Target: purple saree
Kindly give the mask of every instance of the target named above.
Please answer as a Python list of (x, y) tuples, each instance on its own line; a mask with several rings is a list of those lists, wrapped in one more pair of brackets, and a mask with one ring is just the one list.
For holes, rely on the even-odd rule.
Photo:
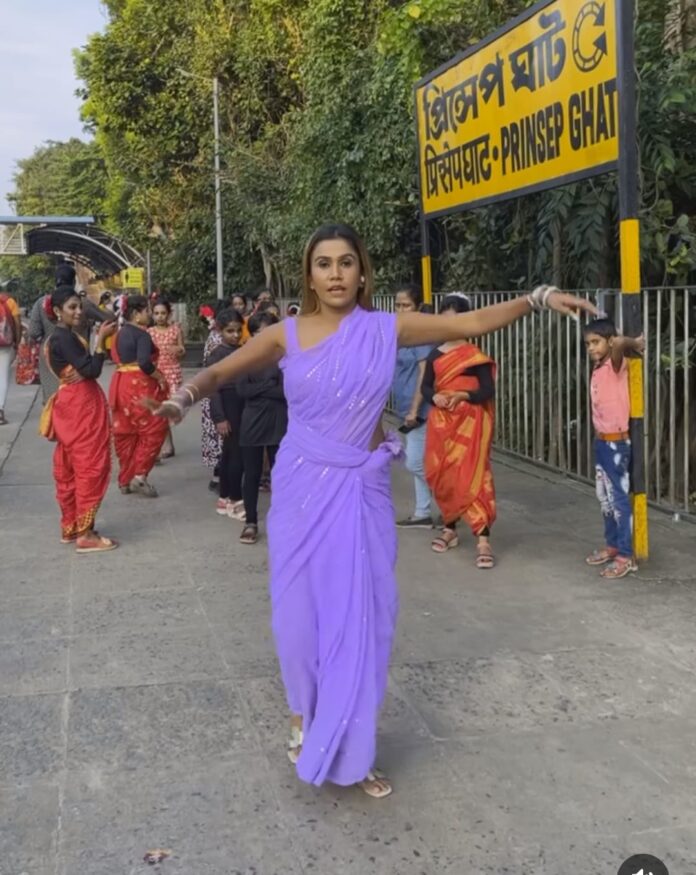
[(386, 690), (389, 659), (398, 608), (395, 574), (396, 540), (390, 481), (390, 463), (402, 448), (398, 438), (389, 439), (373, 452), (368, 449), (390, 391), (396, 359), (396, 317), (357, 308), (342, 321), (337, 332), (304, 352), (298, 346), (295, 319), (285, 320), (287, 354), (282, 361), (290, 424), (273, 469), (272, 505), (268, 520), (273, 631), (290, 710), (304, 718), (304, 744), (296, 767), (300, 779), (318, 785), (327, 780), (344, 786), (363, 780), (374, 764), (378, 712)]

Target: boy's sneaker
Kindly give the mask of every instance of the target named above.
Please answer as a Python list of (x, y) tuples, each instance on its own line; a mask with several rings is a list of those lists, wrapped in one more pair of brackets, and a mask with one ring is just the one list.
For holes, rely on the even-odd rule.
[(432, 529), (434, 526), (434, 522), (431, 516), (427, 516), (419, 518), (410, 517), (396, 522), (396, 526), (399, 528), (412, 529)]
[(229, 508), (231, 504), (230, 500), (228, 499), (219, 498), (216, 503), (216, 513), (224, 516), (228, 515)]

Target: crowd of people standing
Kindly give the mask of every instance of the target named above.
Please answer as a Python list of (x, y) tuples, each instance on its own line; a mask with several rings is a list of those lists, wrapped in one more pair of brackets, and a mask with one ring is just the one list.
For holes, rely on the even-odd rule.
[[(209, 330), (203, 371), (183, 385), (180, 363), (184, 343), (165, 302), (155, 302), (155, 325), (147, 297), (130, 296), (121, 311), (122, 327), (110, 318), (101, 320), (92, 350), (83, 332), (85, 312), (76, 288), (63, 281), (42, 307), (52, 324), (44, 349), (47, 367), (59, 388), (46, 400), (40, 432), (56, 441), (54, 474), (61, 513), (61, 540), (83, 553), (113, 550), (117, 542), (95, 531), (96, 515), (110, 480), (112, 438), (118, 459), (120, 491), (154, 498), (158, 494), (147, 478), (160, 453), (170, 425), (180, 422), (194, 404), (208, 401), (203, 417), (203, 460), (212, 470), (217, 512), (242, 522), (241, 542), (255, 544), (259, 534), (258, 498), (266, 470), (273, 471), (271, 508), (268, 518), (272, 627), (291, 716), (288, 755), (302, 781), (357, 785), (372, 798), (390, 795), (393, 786), (375, 766), (377, 716), (384, 697), (398, 607), (395, 573), (397, 545), (390, 481), (390, 463), (402, 454), (401, 440), (381, 424), (388, 397), (392, 392), (406, 442), (407, 465), (414, 477), (415, 511), (397, 524), (404, 528), (434, 527), (437, 507), (444, 526), (431, 545), (440, 554), (457, 546), (459, 522), (466, 523), (476, 540), (476, 567), (490, 569), (495, 562), (489, 539), (496, 512), (490, 456), (496, 364), (471, 341), (536, 311), (554, 310), (566, 316), (595, 311), (590, 303), (546, 286), (501, 304), (475, 310), (461, 292), (446, 297), (438, 315), (424, 313), (419, 289), (411, 285), (397, 291), (395, 315), (372, 310), (373, 274), (367, 249), (354, 230), (341, 224), (318, 228), (304, 249), (302, 314), (283, 320), (269, 292), (252, 305), (239, 294), (219, 309), (201, 308)], [(607, 546), (587, 558), (588, 564), (607, 566), (605, 577), (619, 577), (632, 569), (627, 550), (627, 416), (624, 354), (641, 346), (618, 337), (611, 326), (594, 321), (584, 331), (595, 368), (592, 402), (599, 448)], [(109, 338), (115, 367), (108, 402), (99, 384)]]

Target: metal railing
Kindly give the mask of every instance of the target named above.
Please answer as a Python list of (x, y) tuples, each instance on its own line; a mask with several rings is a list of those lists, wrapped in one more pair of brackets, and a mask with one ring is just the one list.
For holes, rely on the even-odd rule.
[[(510, 453), (586, 480), (594, 479), (592, 424), (589, 405), (590, 365), (584, 349), (581, 323), (549, 313), (535, 314), (480, 340), (480, 345), (497, 363), (496, 417), (496, 446)], [(651, 501), (676, 513), (696, 513), (696, 382), (691, 374), (696, 362), (696, 339), (689, 336), (696, 326), (696, 288), (646, 288), (642, 293), (643, 323), (645, 327), (644, 386), (646, 492)], [(617, 305), (619, 293), (613, 290), (578, 292), (596, 301), (600, 309), (614, 316), (621, 330), (621, 308)], [(475, 308), (508, 300), (521, 292), (467, 292)], [(393, 296), (377, 296), (374, 303), (380, 310), (393, 310)], [(436, 310), (444, 296), (437, 295), (435, 301)]]

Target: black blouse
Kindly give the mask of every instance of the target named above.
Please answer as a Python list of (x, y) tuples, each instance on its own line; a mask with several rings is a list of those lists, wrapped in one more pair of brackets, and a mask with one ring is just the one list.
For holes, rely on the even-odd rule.
[(129, 323), (123, 326), (118, 333), (116, 338), (117, 352), (120, 362), (125, 365), (137, 363), (142, 371), (147, 375), (151, 375), (157, 370), (152, 358), (157, 350), (152, 339), (147, 331)]
[[(493, 398), (495, 393), (492, 364), (481, 364), (463, 370), (461, 374), (478, 378), (479, 388), (469, 392), (469, 402), (475, 404), (481, 404)], [(436, 348), (431, 351), (426, 361), (426, 365), (421, 387), (422, 396), (428, 403), (432, 404), (435, 393), (435, 381), (434, 362), (445, 353)]]
[(58, 376), (67, 365), (72, 365), (81, 376), (90, 379), (96, 379), (101, 375), (104, 359), (104, 353), (90, 354), (89, 349), (71, 329), (63, 326), (58, 326), (47, 341), (51, 368)]
[[(217, 424), (227, 420), (239, 434), (244, 403), (237, 390), (235, 380), (222, 385), (210, 397), (210, 411), (213, 422)], [(210, 354), (207, 361), (208, 365), (215, 364), (235, 352), (238, 347), (231, 347), (223, 342), (214, 349)]]
[(282, 371), (275, 365), (257, 372), (240, 377), (236, 382), (237, 391), (244, 403), (241, 425), (240, 446), (277, 446), (281, 441), (287, 429), (288, 420), (287, 405), (284, 394)]

